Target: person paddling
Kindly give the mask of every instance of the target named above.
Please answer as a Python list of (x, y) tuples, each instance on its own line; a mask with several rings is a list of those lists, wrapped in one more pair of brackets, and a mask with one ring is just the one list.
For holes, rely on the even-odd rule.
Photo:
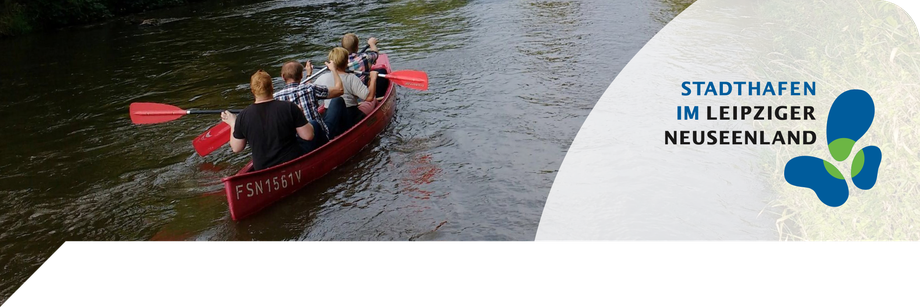
[(251, 75), (250, 87), (255, 99), (253, 104), (246, 107), (237, 116), (225, 110), (221, 115), (222, 120), (230, 126), (231, 130), (230, 146), (233, 152), (241, 152), (248, 143), (252, 149), (252, 157), (254, 170), (260, 170), (292, 160), (303, 154), (303, 150), (298, 145), (296, 140), (298, 136), (305, 140), (312, 140), (314, 136), (314, 130), (307, 120), (303, 112), (295, 105), (288, 101), (274, 100), (273, 95), (273, 87), (270, 75), (262, 69)]
[[(348, 59), (348, 70), (365, 72), (370, 72), (378, 57), (379, 51), (377, 44), (379, 41), (374, 37), (370, 37), (367, 42), (368, 46), (367, 51), (359, 53), (358, 47), (359, 43), (359, 39), (355, 33), (346, 33), (342, 39), (341, 46), (347, 50), (349, 54)], [(379, 79), (377, 85), (376, 96), (380, 97), (384, 96), (389, 86), (389, 80), (383, 79)], [(365, 85), (369, 85), (368, 80), (364, 75), (359, 78)], [(377, 73), (386, 73), (386, 69), (379, 69)]]
[[(348, 51), (342, 47), (337, 47), (329, 52), (328, 61), (335, 67), (336, 73), (322, 75), (315, 82), (320, 85), (328, 85), (340, 79), (344, 90), (342, 97), (324, 101), (327, 109), (324, 120), (330, 125), (330, 129), (334, 137), (351, 128), (376, 106), (375, 91), (377, 79), (377, 71), (371, 71), (368, 77), (368, 86), (364, 85), (358, 77), (353, 74), (345, 73), (348, 63)], [(344, 112), (337, 111), (344, 105)], [(359, 100), (365, 100), (359, 104)]]
[[(327, 124), (318, 112), (319, 99), (340, 97), (343, 93), (342, 80), (335, 74), (330, 74), (335, 76), (328, 86), (314, 84), (306, 82), (307, 78), (304, 78), (304, 66), (293, 60), (282, 65), (281, 74), (286, 86), (281, 90), (273, 94), (274, 99), (279, 100), (291, 101), (301, 109), (317, 135), (311, 140), (299, 140), (300, 145), (306, 154), (320, 147), (333, 137)], [(308, 75), (312, 74), (312, 66), (309, 60), (306, 64)], [(327, 63), (327, 67), (331, 70), (334, 66)]]

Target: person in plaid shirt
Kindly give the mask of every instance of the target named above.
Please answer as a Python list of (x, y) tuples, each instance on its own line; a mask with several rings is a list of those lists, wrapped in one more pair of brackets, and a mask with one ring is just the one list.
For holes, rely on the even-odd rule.
[[(301, 109), (316, 133), (316, 137), (308, 141), (298, 139), (299, 144), (307, 153), (323, 145), (331, 139), (329, 129), (318, 111), (319, 99), (335, 98), (341, 96), (344, 92), (343, 86), (335, 66), (329, 62), (325, 63), (328, 69), (335, 72), (334, 85), (330, 87), (308, 83), (304, 77), (304, 65), (294, 61), (283, 63), (281, 74), (285, 84), (284, 88), (274, 93), (273, 99), (292, 102)], [(306, 65), (308, 75), (312, 74), (312, 64), (308, 61)]]
[[(342, 47), (346, 49), (349, 53), (348, 66), (348, 70), (366, 72), (370, 72), (378, 57), (379, 51), (377, 45), (379, 39), (372, 37), (367, 40), (368, 48), (366, 52), (358, 53), (358, 44), (359, 40), (356, 34), (352, 33), (348, 33), (343, 36), (342, 43)], [(386, 92), (389, 87), (389, 82), (384, 78), (379, 78), (377, 81), (376, 93), (374, 94), (378, 97), (382, 97)], [(368, 85), (368, 77), (363, 75), (359, 77), (365, 85)], [(383, 74), (387, 73), (385, 69), (378, 69), (378, 73)]]

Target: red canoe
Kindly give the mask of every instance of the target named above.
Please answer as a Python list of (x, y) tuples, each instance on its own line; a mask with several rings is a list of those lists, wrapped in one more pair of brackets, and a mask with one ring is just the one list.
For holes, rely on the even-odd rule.
[[(319, 148), (294, 160), (259, 171), (252, 171), (252, 161), (244, 167), (236, 174), (222, 179), (229, 204), (229, 209), (233, 220), (239, 220), (252, 215), (304, 187), (313, 181), (322, 177), (351, 158), (372, 141), (390, 122), (395, 112), (395, 83), (391, 82), (383, 100), (372, 113), (346, 132)], [(380, 54), (374, 68), (385, 68), (389, 73), (391, 68), (386, 54)]]

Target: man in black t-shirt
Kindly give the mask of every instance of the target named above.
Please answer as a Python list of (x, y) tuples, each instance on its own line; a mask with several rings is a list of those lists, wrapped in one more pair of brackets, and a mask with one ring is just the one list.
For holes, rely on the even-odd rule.
[(305, 140), (312, 140), (314, 136), (313, 126), (309, 124), (301, 110), (291, 102), (273, 99), (273, 89), (271, 77), (261, 69), (251, 76), (250, 88), (255, 98), (254, 104), (246, 107), (238, 116), (226, 111), (221, 114), (222, 119), (231, 127), (230, 147), (235, 153), (243, 150), (248, 142), (252, 149), (252, 153), (254, 170), (260, 170), (289, 161), (303, 154), (302, 150), (296, 141), (297, 136)]

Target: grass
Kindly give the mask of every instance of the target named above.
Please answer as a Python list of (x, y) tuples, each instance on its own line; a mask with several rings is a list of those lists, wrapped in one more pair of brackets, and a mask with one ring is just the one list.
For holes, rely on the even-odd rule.
[[(784, 80), (816, 81), (820, 88), (818, 95), (790, 102), (788, 97), (781, 98), (775, 103), (815, 105), (817, 122), (766, 123), (767, 128), (789, 130), (814, 129), (819, 138), (814, 146), (788, 146), (778, 149), (772, 157), (764, 160), (763, 165), (777, 196), (769, 205), (780, 215), (776, 223), (779, 240), (920, 240), (920, 136), (917, 129), (920, 125), (920, 65), (920, 37), (914, 24), (907, 14), (895, 6), (884, 1), (828, 2), (817, 0), (777, 2), (761, 2), (756, 13), (778, 22), (765, 23), (760, 30), (765, 30), (762, 60), (757, 71), (752, 72), (758, 79), (775, 81)], [(874, 188), (865, 191), (855, 188), (849, 178), (850, 196), (844, 205), (834, 208), (823, 205), (811, 190), (789, 185), (782, 176), (785, 163), (795, 156), (810, 155), (832, 161), (826, 145), (826, 118), (829, 107), (836, 95), (853, 88), (866, 90), (873, 97), (876, 107), (875, 119), (868, 133), (857, 142), (854, 153), (860, 148), (871, 145), (881, 147), (883, 156), (878, 181)], [(853, 154), (848, 160), (835, 164), (844, 174), (849, 174)]]

